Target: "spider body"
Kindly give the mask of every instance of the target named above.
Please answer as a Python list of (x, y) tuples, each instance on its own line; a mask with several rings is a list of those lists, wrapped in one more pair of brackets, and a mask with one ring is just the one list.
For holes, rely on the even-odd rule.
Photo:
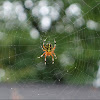
[(57, 58), (54, 52), (54, 51), (56, 47), (56, 41), (54, 39), (54, 43), (55, 43), (53, 48), (53, 45), (51, 43), (47, 43), (44, 47), (44, 41), (43, 44), (43, 48), (41, 45), (41, 47), (44, 52), (40, 57), (37, 58), (39, 58), (43, 57), (45, 54), (45, 65), (46, 63), (46, 57), (48, 56), (52, 56), (52, 64), (54, 64), (54, 55), (56, 60)]
[(51, 52), (53, 49), (53, 47), (51, 43), (47, 43), (45, 47), (47, 52)]

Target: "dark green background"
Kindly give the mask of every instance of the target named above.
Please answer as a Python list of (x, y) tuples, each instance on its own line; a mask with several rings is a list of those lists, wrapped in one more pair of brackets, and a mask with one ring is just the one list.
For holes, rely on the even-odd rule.
[[(12, 19), (0, 18), (0, 32), (6, 33), (4, 38), (0, 40), (0, 68), (4, 69), (5, 71), (5, 76), (1, 78), (1, 82), (51, 82), (72, 83), (83, 84), (83, 83), (87, 84), (92, 83), (92, 82), (96, 76), (96, 75), (98, 68), (98, 62), (100, 58), (100, 28), (99, 30), (100, 24), (100, 1), (98, 0), (47, 0), (48, 4), (48, 6), (54, 6), (54, 4), (58, 4), (60, 9), (59, 13), (59, 17), (56, 21), (52, 21), (51, 27), (47, 30), (45, 31), (40, 28), (40, 22), (42, 17), (39, 14), (39, 17), (32, 15), (32, 9), (29, 9), (24, 6), (25, 0), (10, 0), (8, 1), (12, 3), (12, 5), (17, 2), (18, 2), (23, 6), (24, 12), (25, 12), (27, 16), (27, 20), (24, 22), (20, 22), (17, 16), (14, 20)], [(40, 59), (36, 58), (39, 56), (44, 52), (41, 50), (41, 46), (45, 38), (47, 38), (46, 44), (49, 40), (51, 42), (50, 43), (54, 44), (54, 39), (56, 39), (57, 45), (55, 52), (58, 58), (59, 59), (55, 60), (55, 64), (53, 66), (51, 57), (47, 57), (47, 64), (45, 67), (44, 62), (44, 57)], [(65, 11), (71, 4), (75, 4), (76, 3), (80, 4), (81, 14), (83, 15), (77, 17), (73, 16), (70, 19), (70, 21), (66, 20), (65, 22), (64, 18), (67, 18), (66, 15)], [(92, 20), (98, 23), (98, 29), (91, 29), (87, 28), (86, 24), (88, 20)], [(33, 28), (38, 29), (40, 36), (38, 39), (32, 39), (30, 35), (30, 30)], [(85, 23), (81, 27), (77, 27), (73, 24), (76, 20), (77, 19), (82, 17), (84, 19)], [(63, 57), (69, 57), (72, 59), (74, 59), (74, 63), (71, 64), (65, 64), (66, 61), (60, 61), (61, 57), (65, 56)], [(73, 27), (73, 31), (69, 33), (67, 32), (69, 31), (64, 31), (67, 25), (71, 25)], [(32, 0), (34, 4), (33, 8), (37, 6), (41, 0)], [(60, 31), (56, 31), (57, 29), (57, 25), (61, 25), (65, 26), (60, 29)], [(5, 0), (0, 0), (0, 6), (4, 5)], [(60, 3), (59, 5), (59, 1), (61, 2), (63, 6), (62, 7)], [(83, 52), (81, 54), (80, 51), (81, 51)], [(7, 27), (7, 23), (9, 23), (8, 25)], [(77, 51), (78, 48), (79, 52)], [(70, 60), (68, 61), (71, 63)]]

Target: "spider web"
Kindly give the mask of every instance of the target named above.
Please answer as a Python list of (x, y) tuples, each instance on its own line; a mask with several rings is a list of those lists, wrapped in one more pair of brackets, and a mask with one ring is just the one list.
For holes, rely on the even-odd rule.
[[(14, 82), (23, 88), (27, 86), (19, 83), (22, 82), (27, 84), (29, 83), (44, 83), (49, 90), (52, 87), (48, 83), (52, 83), (52, 86), (56, 86), (57, 89), (60, 86), (55, 83), (65, 83), (68, 85), (59, 92), (60, 98), (65, 98), (61, 95), (67, 90), (69, 85), (76, 84), (76, 88), (80, 84), (92, 84), (94, 80), (94, 84), (97, 88), (99, 86), (97, 81), (100, 77), (96, 79), (96, 75), (98, 76), (97, 72), (99, 67), (99, 57), (100, 50), (99, 45), (100, 37), (99, 33), (100, 31), (99, 26), (100, 28), (100, 21), (99, 17), (97, 17), (100, 13), (100, 2), (96, 0), (92, 1), (90, 4), (84, 0), (73, 2), (68, 0), (65, 5), (62, 1), (58, 0), (55, 1), (51, 0), (51, 2), (47, 1), (41, 0), (37, 2), (36, 1), (26, 0), (25, 5), (26, 7), (31, 9), (33, 15), (28, 17), (25, 13), (24, 9), (20, 1), (12, 1), (14, 2), (6, 1), (2, 2), (1, 8), (1, 12), (2, 11), (0, 15), (1, 19), (0, 46), (0, 62), (1, 66), (0, 73), (1, 71), (0, 80), (2, 82)], [(37, 57), (44, 53), (41, 48), (43, 44), (44, 39), (46, 39), (45, 45), (48, 42), (54, 45), (54, 39), (56, 40), (57, 44), (55, 51), (58, 59), (54, 61), (54, 64), (52, 64), (52, 58), (47, 56), (47, 65), (44, 64), (44, 57), (38, 59)], [(36, 86), (34, 91), (31, 90), (34, 95), (39, 95), (43, 96), (47, 95), (52, 96), (56, 93), (50, 91), (38, 92), (41, 90), (46, 90), (44, 85), (41, 89)], [(39, 31), (37, 27), (31, 27), (30, 19), (34, 17), (36, 22), (39, 27)], [(74, 90), (72, 90), (67, 94), (72, 94)], [(27, 3), (31, 4), (29, 7)], [(9, 14), (6, 12), (10, 12)], [(81, 89), (82, 87), (78, 88)]]

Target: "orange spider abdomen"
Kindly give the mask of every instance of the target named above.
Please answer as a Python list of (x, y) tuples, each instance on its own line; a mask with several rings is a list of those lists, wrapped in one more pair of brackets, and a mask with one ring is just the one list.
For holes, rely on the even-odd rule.
[(51, 52), (46, 52), (46, 55), (49, 56), (51, 55)]

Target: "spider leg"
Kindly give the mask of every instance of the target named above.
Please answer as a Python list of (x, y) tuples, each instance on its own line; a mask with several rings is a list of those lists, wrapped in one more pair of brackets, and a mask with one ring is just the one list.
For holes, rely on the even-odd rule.
[(57, 57), (55, 53), (53, 53), (55, 57), (56, 60), (57, 58)]
[(56, 46), (56, 42), (54, 38), (54, 46), (53, 50), (55, 50)]
[(52, 64), (54, 64), (54, 58), (52, 54), (51, 53), (52, 59)]
[(43, 44), (43, 48), (46, 49), (44, 45), (44, 42)]
[(45, 54), (45, 52), (39, 57), (36, 58), (40, 58), (43, 57)]
[(42, 46), (41, 45), (41, 49), (44, 51), (47, 51), (45, 50), (44, 50)]
[(46, 49), (44, 45), (44, 41), (45, 42), (47, 38), (43, 41), (43, 48)]
[(45, 55), (45, 66), (46, 64), (46, 53)]

